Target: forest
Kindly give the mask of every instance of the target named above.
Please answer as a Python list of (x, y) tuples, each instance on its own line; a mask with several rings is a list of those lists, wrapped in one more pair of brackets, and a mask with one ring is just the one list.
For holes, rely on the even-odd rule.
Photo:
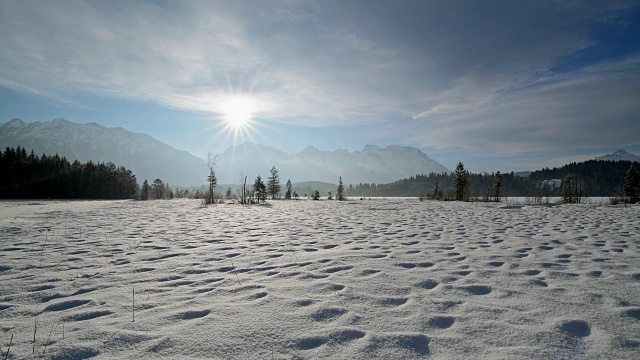
[[(629, 161), (609, 161), (591, 160), (579, 163), (573, 162), (558, 168), (551, 169), (547, 168), (533, 172), (527, 177), (518, 175), (513, 172), (501, 174), (502, 178), (501, 196), (562, 196), (562, 182), (568, 176), (575, 178), (582, 196), (621, 196), (626, 172), (633, 163), (637, 169), (640, 164)], [(386, 184), (361, 184), (348, 186), (347, 196), (409, 196), (416, 197), (432, 194), (438, 183), (438, 188), (445, 192), (454, 188), (455, 173), (438, 173), (421, 174)], [(484, 174), (468, 173), (470, 196), (475, 198), (491, 196), (494, 191), (495, 173), (482, 173)]]
[(112, 163), (94, 163), (90, 161), (86, 163), (81, 163), (77, 160), (71, 163), (65, 158), (57, 155), (49, 156), (45, 155), (37, 156), (32, 150), (30, 154), (23, 148), (19, 147), (15, 149), (7, 147), (4, 152), (0, 152), (0, 170), (3, 175), (0, 179), (0, 198), (9, 199), (45, 199), (49, 198), (62, 199), (130, 199), (137, 196), (139, 189), (135, 175), (129, 170), (123, 167), (118, 167)]

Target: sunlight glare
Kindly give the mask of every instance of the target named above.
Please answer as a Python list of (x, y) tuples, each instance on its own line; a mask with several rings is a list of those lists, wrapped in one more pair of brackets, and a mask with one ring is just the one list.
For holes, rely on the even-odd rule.
[(236, 97), (229, 98), (223, 105), (223, 116), (227, 127), (234, 131), (243, 130), (249, 125), (253, 115), (253, 104), (247, 97)]
[(222, 123), (224, 127), (224, 132), (233, 136), (234, 140), (244, 140), (245, 136), (251, 138), (251, 131), (255, 122), (254, 120), (256, 109), (255, 101), (252, 98), (245, 94), (240, 95), (234, 94), (224, 99), (220, 107)]

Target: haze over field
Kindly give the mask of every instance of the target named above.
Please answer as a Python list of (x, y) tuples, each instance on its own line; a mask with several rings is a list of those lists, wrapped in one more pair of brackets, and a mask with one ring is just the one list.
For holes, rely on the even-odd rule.
[[(640, 154), (640, 122), (636, 120), (640, 109), (639, 4), (634, 1), (599, 2), (579, 1), (568, 3), (519, 1), (447, 2), (418, 0), (399, 3), (388, 1), (291, 1), (114, 2), (48, 1), (0, 1), (0, 119), (22, 118), (26, 121), (46, 121), (60, 117), (78, 123), (92, 122), (150, 135), (174, 147), (204, 158), (209, 151), (217, 153), (248, 140), (296, 154), (311, 144), (321, 150), (359, 150), (368, 144), (380, 146), (397, 145), (417, 147), (452, 170), (460, 160), (472, 171), (511, 171), (539, 169), (592, 158), (621, 149)], [(238, 126), (237, 119), (249, 122)]]

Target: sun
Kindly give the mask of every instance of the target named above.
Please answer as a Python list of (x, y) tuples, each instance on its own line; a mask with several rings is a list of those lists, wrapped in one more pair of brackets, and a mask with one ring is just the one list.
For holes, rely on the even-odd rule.
[(217, 116), (218, 124), (221, 128), (220, 135), (224, 135), (227, 138), (232, 137), (235, 143), (248, 140), (253, 141), (252, 133), (256, 132), (259, 123), (255, 120), (263, 107), (257, 98), (248, 93), (239, 93), (231, 93), (219, 96), (213, 104)]
[(225, 100), (222, 106), (222, 118), (227, 130), (235, 133), (247, 131), (253, 121), (254, 111), (255, 111), (253, 102), (248, 97), (242, 96), (234, 96)]

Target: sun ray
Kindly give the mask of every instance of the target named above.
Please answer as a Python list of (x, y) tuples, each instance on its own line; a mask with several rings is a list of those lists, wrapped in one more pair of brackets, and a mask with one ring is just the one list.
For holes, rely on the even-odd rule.
[(234, 142), (243, 141), (247, 138), (252, 139), (251, 133), (254, 129), (256, 123), (255, 119), (256, 107), (255, 103), (250, 96), (243, 94), (234, 94), (223, 99), (221, 106), (221, 118), (223, 126), (223, 132), (228, 136), (233, 136)]

